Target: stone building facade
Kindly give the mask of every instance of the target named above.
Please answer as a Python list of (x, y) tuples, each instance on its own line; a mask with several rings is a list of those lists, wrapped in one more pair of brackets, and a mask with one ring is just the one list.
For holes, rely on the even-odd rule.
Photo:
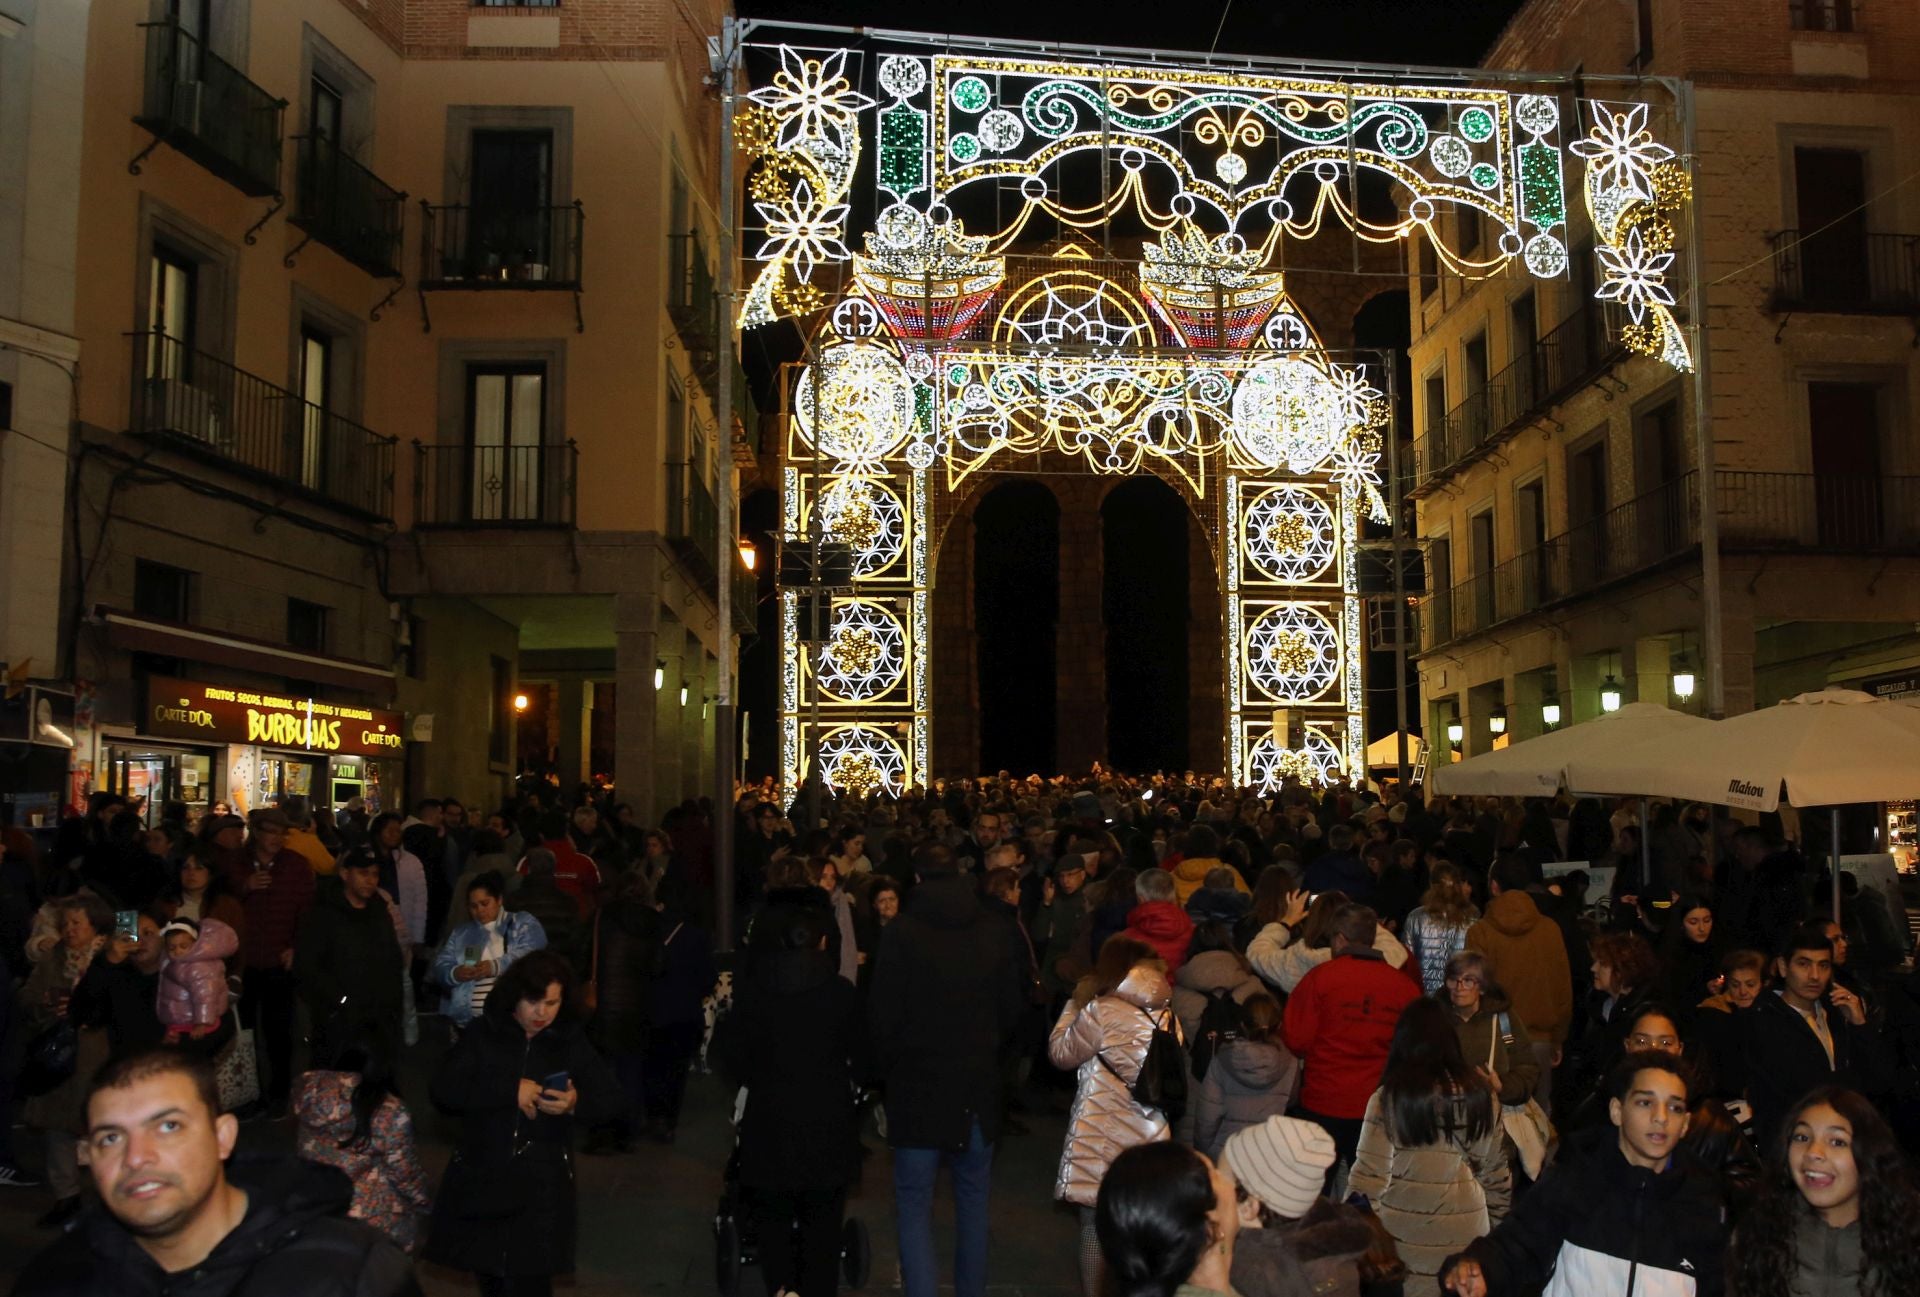
[[(1639, 73), (1691, 83), (1695, 225), (1680, 228), (1681, 244), (1698, 259), (1706, 351), (1694, 376), (1618, 348), (1617, 318), (1594, 302), (1580, 212), (1572, 214), (1573, 272), (1550, 287), (1508, 276), (1475, 281), (1412, 275), (1415, 440), (1406, 473), (1429, 566), (1419, 662), (1427, 733), (1441, 749), (1450, 721), (1460, 721), (1466, 753), (1488, 750), (1496, 711), (1514, 738), (1539, 733), (1555, 706), (1562, 724), (1596, 715), (1610, 676), (1624, 699), (1735, 713), (1833, 683), (1900, 693), (1920, 662), (1920, 455), (1913, 424), (1920, 379), (1913, 343), (1920, 197), (1899, 183), (1920, 167), (1920, 10), (1828, 0), (1533, 0), (1489, 52), (1486, 66)], [(1676, 102), (1674, 82), (1647, 82), (1643, 94), (1609, 85), (1604, 97), (1645, 99), (1655, 119)], [(1692, 322), (1702, 307), (1677, 275), (1682, 317)], [(1670, 114), (1655, 133), (1680, 145), (1682, 124)]]

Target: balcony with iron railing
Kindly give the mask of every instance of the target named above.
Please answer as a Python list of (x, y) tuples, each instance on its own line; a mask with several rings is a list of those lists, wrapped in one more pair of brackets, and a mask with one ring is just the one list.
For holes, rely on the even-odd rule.
[(138, 175), (140, 160), (157, 145), (164, 142), (250, 196), (279, 194), (282, 153), (282, 121), (286, 102), (251, 81), (173, 19), (139, 24), (145, 33), (144, 87), (136, 123), (154, 136), (154, 143), (140, 153), (129, 167)]
[(1920, 234), (1863, 233), (1838, 226), (1803, 235), (1797, 230), (1783, 230), (1772, 236), (1775, 283), (1771, 306), (1776, 311), (1861, 314), (1920, 314)]
[(1699, 505), (1696, 475), (1689, 473), (1587, 521), (1495, 567), (1434, 591), (1426, 600), (1422, 611), (1423, 648), (1430, 649), (1477, 634), (1501, 624), (1592, 592), (1686, 554), (1699, 540)]
[(1722, 548), (1733, 551), (1793, 551), (1846, 553), (1920, 554), (1920, 477), (1854, 474), (1799, 474), (1720, 470), (1716, 475)]
[(563, 291), (572, 293), (578, 331), (584, 332), (583, 285), (584, 209), (580, 200), (561, 206), (512, 206), (434, 205), (422, 200), (421, 264), (417, 283), (425, 326), (431, 328), (426, 296), (429, 291)]
[(262, 476), (301, 493), (373, 519), (391, 519), (395, 441), (211, 354), (199, 351), (163, 334), (141, 332), (130, 335), (133, 397), (129, 428), (133, 434), (247, 473)]
[(669, 235), (669, 280), (667, 288), (667, 304), (669, 313), (690, 351), (713, 350), (720, 325), (715, 280), (703, 240), (697, 232), (687, 231)]
[(420, 528), (572, 528), (576, 523), (578, 449), (574, 441), (528, 445), (414, 444), (414, 526)]
[[(378, 277), (398, 277), (406, 194), (389, 186), (324, 135), (295, 136), (297, 188), (289, 223), (367, 272)], [(290, 262), (301, 248), (297, 247), (287, 257)]]
[(1598, 303), (1586, 303), (1473, 393), (1431, 423), (1424, 435), (1415, 439), (1403, 471), (1403, 491), (1417, 495), (1498, 442), (1610, 363), (1620, 352), (1617, 312)]
[(666, 539), (708, 593), (717, 597), (717, 583), (723, 564), (729, 575), (735, 630), (753, 630), (758, 593), (755, 574), (746, 568), (733, 537), (726, 537), (724, 546), (719, 532), (717, 503), (712, 490), (692, 466), (683, 463), (667, 465), (667, 514)]

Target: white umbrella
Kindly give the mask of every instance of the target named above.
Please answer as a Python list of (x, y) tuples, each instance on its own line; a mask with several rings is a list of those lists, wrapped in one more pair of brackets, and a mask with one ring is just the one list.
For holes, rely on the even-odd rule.
[[(1597, 718), (1548, 733), (1457, 763), (1437, 766), (1429, 776), (1433, 792), (1449, 795), (1552, 796), (1563, 786), (1578, 792), (1602, 792), (1572, 777), (1574, 762), (1635, 748), (1644, 743), (1674, 745), (1685, 743), (1715, 727), (1712, 721), (1650, 703), (1632, 703)], [(1637, 794), (1649, 792), (1655, 784), (1622, 790)]]
[(1568, 767), (1569, 786), (1597, 794), (1654, 792), (1681, 799), (1773, 812), (1783, 799), (1800, 808), (1920, 798), (1920, 708), (1851, 690), (1828, 689), (1809, 693), (1690, 732), (1682, 742), (1640, 742), (1629, 748), (1584, 753)]
[[(1567, 772), (1582, 790), (1599, 793), (1656, 791), (1677, 798), (1771, 812), (1783, 801), (1800, 808), (1920, 799), (1920, 708), (1841, 688), (1801, 694), (1776, 705), (1720, 721), (1686, 743), (1640, 743), (1631, 749), (1582, 759)], [(1835, 914), (1839, 903), (1839, 820), (1833, 816), (1832, 853)]]

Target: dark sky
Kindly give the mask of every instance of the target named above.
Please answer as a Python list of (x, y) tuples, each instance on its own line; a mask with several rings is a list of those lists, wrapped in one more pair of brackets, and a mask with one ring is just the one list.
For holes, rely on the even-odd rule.
[(1178, 50), (1207, 50), (1226, 9), (1220, 51), (1347, 61), (1469, 66), (1476, 63), (1522, 0), (1225, 0), (1121, 0), (1109, 3), (1054, 3), (1047, 0), (984, 0), (968, 7), (911, 0), (738, 0), (739, 13), (749, 17)]

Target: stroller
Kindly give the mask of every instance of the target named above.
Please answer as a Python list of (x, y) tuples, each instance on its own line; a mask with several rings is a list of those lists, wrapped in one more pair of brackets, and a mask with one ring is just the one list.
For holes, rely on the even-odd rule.
[[(720, 1297), (737, 1297), (743, 1272), (760, 1261), (760, 1246), (745, 1208), (746, 1189), (740, 1184), (740, 1150), (737, 1137), (725, 1169), (722, 1192), (715, 1211), (713, 1224), (716, 1254), (716, 1282)], [(872, 1255), (868, 1231), (863, 1221), (849, 1215), (842, 1224), (839, 1257), (843, 1287), (854, 1291), (864, 1287), (870, 1276)], [(859, 1097), (863, 1108), (874, 1101), (870, 1094)]]

